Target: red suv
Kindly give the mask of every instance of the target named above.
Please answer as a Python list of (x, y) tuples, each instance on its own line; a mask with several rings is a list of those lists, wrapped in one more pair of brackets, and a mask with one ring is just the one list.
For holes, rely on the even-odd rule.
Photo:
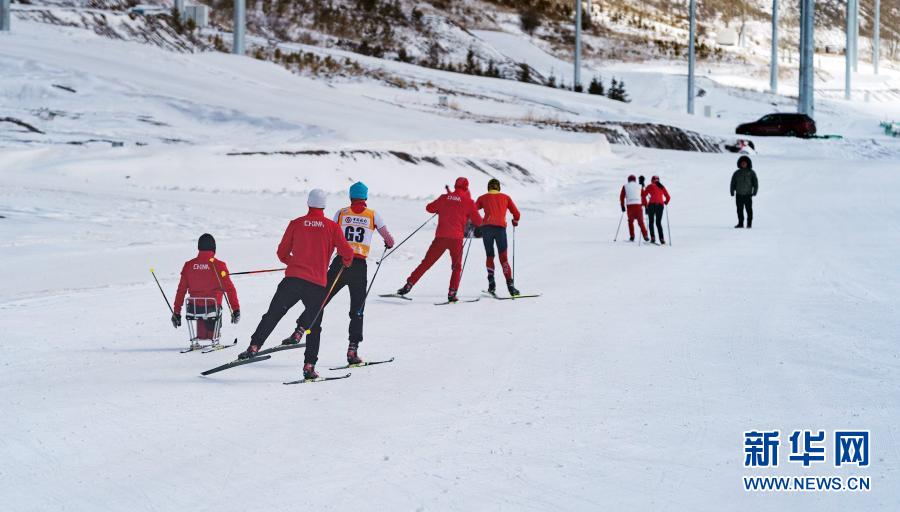
[(736, 134), (762, 136), (773, 136), (810, 137), (816, 134), (816, 125), (813, 119), (804, 114), (792, 113), (776, 113), (767, 115), (754, 122), (739, 125), (736, 129)]

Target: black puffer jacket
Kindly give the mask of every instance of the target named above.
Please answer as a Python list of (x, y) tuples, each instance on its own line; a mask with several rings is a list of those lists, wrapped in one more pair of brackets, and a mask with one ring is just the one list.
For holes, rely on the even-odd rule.
[[(757, 195), (759, 188), (757, 176), (755, 172), (752, 168), (752, 162), (748, 156), (742, 156), (738, 161), (739, 169), (733, 175), (731, 180), (730, 191), (731, 195), (749, 195), (753, 196)], [(740, 163), (745, 160), (748, 164), (746, 168), (740, 168)]]

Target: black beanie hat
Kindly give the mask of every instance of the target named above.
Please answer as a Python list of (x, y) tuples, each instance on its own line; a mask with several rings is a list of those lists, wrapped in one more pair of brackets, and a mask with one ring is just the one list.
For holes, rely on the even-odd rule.
[(743, 161), (747, 161), (747, 167), (748, 169), (752, 169), (752, 161), (748, 156), (744, 155), (738, 159), (738, 167), (740, 167), (740, 163)]
[(499, 180), (495, 178), (492, 178), (488, 183), (487, 188), (489, 191), (492, 190), (500, 191), (501, 189)]
[(209, 251), (216, 252), (216, 243), (214, 238), (210, 233), (205, 233), (201, 235), (198, 241), (198, 251)]

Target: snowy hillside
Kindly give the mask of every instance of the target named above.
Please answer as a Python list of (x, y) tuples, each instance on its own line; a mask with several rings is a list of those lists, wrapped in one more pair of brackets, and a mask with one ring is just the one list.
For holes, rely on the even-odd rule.
[[(286, 51), (313, 53), (360, 72), (324, 77), (290, 71), (280, 64), (217, 52), (175, 52), (184, 39), (173, 36), (168, 44), (40, 21), (18, 12), (11, 32), (0, 37), (0, 341), (6, 357), (0, 365), (0, 489), (4, 510), (517, 510), (780, 511), (893, 510), (900, 497), (898, 309), (897, 230), (900, 142), (881, 133), (878, 122), (900, 119), (897, 70), (860, 78), (873, 92), (849, 102), (826, 92), (816, 104), (819, 132), (844, 135), (842, 140), (755, 138), (760, 186), (753, 229), (736, 230), (729, 183), (736, 155), (719, 151), (738, 123), (793, 106), (791, 98), (761, 92), (764, 82), (735, 63), (721, 63), (699, 81), (714, 117), (684, 115), (683, 70), (670, 63), (614, 64), (585, 71), (625, 78), (632, 104), (534, 84), (454, 73), (298, 42), (278, 44)], [(279, 267), (274, 250), (288, 221), (304, 213), (308, 190), (327, 189), (329, 213), (347, 203), (347, 186), (360, 179), (370, 186), (369, 205), (380, 212), (399, 241), (429, 218), (423, 206), (458, 176), (467, 176), (478, 195), (495, 176), (522, 209), (522, 222), (514, 232), (516, 286), (540, 298), (432, 306), (446, 296), (449, 262), (442, 259), (413, 290), (411, 302), (373, 296), (399, 289), (435, 234), (433, 222), (383, 263), (367, 306), (363, 358), (397, 358), (392, 364), (354, 369), (350, 379), (307, 386), (282, 386), (299, 375), (302, 358), (291, 352), (205, 378), (199, 373), (236, 357), (267, 307), (281, 274), (235, 276), (244, 319), (223, 331), (239, 347), (209, 354), (177, 353), (188, 344), (184, 327), (176, 331), (148, 269), (154, 268), (171, 300), (183, 261), (195, 256), (197, 236), (210, 231), (232, 272)], [(627, 175), (660, 175), (672, 195), (667, 247), (626, 242), (617, 198)], [(788, 459), (791, 430), (869, 430), (872, 437), (870, 466), (835, 468), (831, 461), (806, 468)], [(742, 489), (742, 476), (871, 477), (869, 492), (750, 493)], [(569, 64), (516, 31), (472, 30), (489, 51), (549, 75)], [(325, 312), (319, 372), (344, 363), (349, 298), (343, 291)], [(761, 471), (744, 467), (744, 431), (781, 430), (782, 465)], [(476, 239), (466, 261), (460, 295), (474, 299), (486, 286), (483, 248)], [(299, 306), (288, 314), (265, 346), (290, 333)], [(839, 60), (823, 58), (823, 69), (839, 69)]]

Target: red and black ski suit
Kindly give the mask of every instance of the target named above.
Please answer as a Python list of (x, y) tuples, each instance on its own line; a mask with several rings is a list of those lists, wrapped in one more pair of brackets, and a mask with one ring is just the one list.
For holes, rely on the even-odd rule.
[[(184, 263), (173, 306), (174, 313), (179, 315), (187, 293), (192, 298), (214, 298), (217, 307), (221, 308), (223, 294), (227, 293), (232, 309), (237, 311), (240, 307), (236, 290), (230, 278), (227, 265), (224, 261), (214, 259), (214, 251), (199, 251), (198, 256)], [(197, 320), (197, 339), (212, 339), (215, 331), (214, 325), (209, 325), (203, 320)], [(197, 305), (202, 308), (203, 301), (198, 301)], [(189, 307), (189, 313), (195, 313)], [(200, 314), (207, 311), (195, 311)]]
[(462, 267), (463, 241), (467, 219), (471, 221), (475, 227), (482, 225), (482, 219), (468, 190), (468, 182), (467, 178), (459, 177), (455, 183), (455, 190), (441, 196), (426, 206), (426, 211), (438, 214), (438, 224), (435, 237), (424, 258), (407, 279), (409, 285), (415, 285), (428, 269), (442, 256), (445, 251), (450, 251), (452, 271), (449, 288), (453, 291), (457, 291), (461, 279)]
[(513, 226), (517, 225), (521, 215), (512, 199), (507, 195), (496, 190), (492, 190), (476, 199), (476, 207), (485, 212), (481, 231), (486, 253), (486, 266), (489, 277), (493, 278), (495, 269), (494, 264), (494, 245), (496, 244), (503, 273), (508, 282), (512, 280), (512, 272), (508, 260), (507, 251), (506, 218), (507, 211), (513, 215)]

